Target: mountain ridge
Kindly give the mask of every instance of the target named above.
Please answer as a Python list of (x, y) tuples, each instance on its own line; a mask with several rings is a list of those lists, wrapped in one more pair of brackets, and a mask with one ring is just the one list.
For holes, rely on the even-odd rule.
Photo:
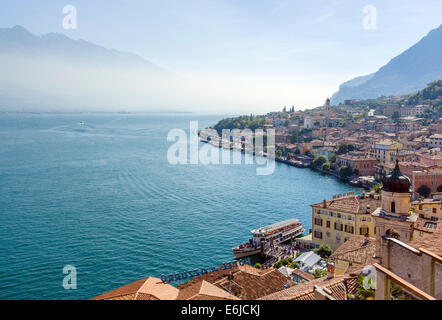
[(77, 61), (82, 61), (91, 60), (95, 63), (99, 60), (103, 60), (108, 63), (127, 63), (127, 66), (150, 68), (152, 72), (162, 72), (167, 73), (168, 71), (141, 57), (132, 53), (104, 47), (83, 39), (75, 40), (61, 33), (50, 33), (39, 35), (34, 34), (22, 26), (17, 25), (11, 28), (0, 28), (0, 54), (7, 54), (9, 53), (23, 55), (44, 55), (53, 56), (62, 55), (65, 57), (71, 58)]
[(124, 105), (130, 108), (148, 110), (153, 107), (163, 107), (176, 108), (168, 92), (172, 85), (178, 86), (178, 76), (133, 53), (107, 48), (82, 39), (74, 40), (61, 33), (51, 33), (37, 36), (18, 24), (11, 28), (0, 28), (0, 98), (0, 111), (52, 111), (67, 110), (71, 111), (82, 110), (104, 110), (111, 111), (120, 110)]
[[(442, 78), (442, 37), (442, 24), (439, 27), (432, 30), (418, 42), (399, 55), (393, 58), (376, 72), (370, 75), (355, 78), (344, 83), (339, 87), (339, 91), (334, 94), (331, 99), (332, 104), (338, 104), (343, 102), (348, 99), (366, 99), (377, 98), (381, 96), (403, 95), (418, 91), (426, 87), (428, 83)], [(352, 86), (345, 85), (356, 81), (360, 80), (358, 85)]]

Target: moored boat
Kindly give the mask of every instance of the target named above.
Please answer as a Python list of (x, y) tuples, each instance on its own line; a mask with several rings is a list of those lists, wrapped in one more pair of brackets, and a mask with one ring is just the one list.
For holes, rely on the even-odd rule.
[(244, 243), (232, 249), (233, 254), (235, 259), (238, 259), (258, 254), (264, 251), (265, 247), (270, 245), (283, 243), (289, 241), (302, 235), (305, 231), (301, 222), (297, 219), (291, 219), (280, 222), (264, 227), (262, 227), (252, 230), (253, 237), (246, 243)]

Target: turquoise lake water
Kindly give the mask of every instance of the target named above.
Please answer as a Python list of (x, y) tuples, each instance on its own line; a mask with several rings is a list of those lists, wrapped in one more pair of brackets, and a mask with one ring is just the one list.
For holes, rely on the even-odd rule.
[[(274, 174), (267, 176), (257, 176), (255, 165), (170, 165), (167, 160), (167, 150), (173, 144), (166, 139), (169, 129), (178, 128), (189, 130), (189, 121), (198, 119), (200, 130), (215, 123), (223, 117), (188, 114), (7, 114), (0, 116), (0, 299), (87, 299), (144, 277), (180, 272), (200, 268), (216, 267), (233, 260), (231, 248), (249, 239), (251, 229), (294, 217), (300, 219), (307, 231), (311, 228), (311, 204), (353, 189), (331, 177), (277, 163)], [(64, 268), (68, 264), (77, 268), (77, 290), (65, 290), (62, 285)]]

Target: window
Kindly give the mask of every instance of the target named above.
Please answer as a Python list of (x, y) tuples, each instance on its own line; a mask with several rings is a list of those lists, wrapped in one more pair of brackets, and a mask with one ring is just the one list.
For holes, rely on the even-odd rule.
[(340, 223), (335, 222), (334, 225), (335, 230), (342, 231), (343, 229), (343, 225)]
[(396, 212), (395, 207), (395, 202), (391, 202), (391, 212), (394, 213)]
[(435, 213), (437, 213), (437, 208), (432, 208), (432, 212)]
[(314, 234), (316, 238), (321, 239), (322, 239), (322, 232), (318, 231), (315, 231), (315, 234)]
[(432, 229), (435, 230), (437, 229), (437, 225), (434, 223), (428, 222), (424, 224), (424, 228)]
[(326, 221), (326, 227), (329, 228), (330, 228), (330, 223), (331, 225), (330, 221)]

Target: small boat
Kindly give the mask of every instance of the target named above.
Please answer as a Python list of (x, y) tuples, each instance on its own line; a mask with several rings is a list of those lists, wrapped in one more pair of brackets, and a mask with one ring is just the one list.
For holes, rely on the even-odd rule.
[(232, 249), (233, 254), (235, 259), (238, 259), (258, 254), (264, 251), (263, 245), (284, 243), (300, 236), (305, 232), (301, 222), (297, 219), (290, 219), (285, 221), (280, 222), (264, 227), (252, 230), (253, 238), (246, 243), (244, 243)]

